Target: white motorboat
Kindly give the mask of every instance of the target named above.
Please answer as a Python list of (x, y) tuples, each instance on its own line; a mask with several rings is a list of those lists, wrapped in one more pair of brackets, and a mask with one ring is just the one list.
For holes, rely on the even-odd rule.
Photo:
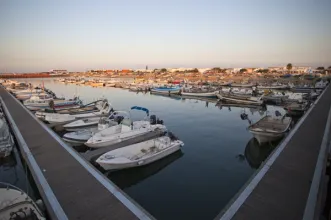
[(292, 121), (291, 117), (275, 117), (268, 115), (267, 115), (255, 123), (249, 126), (248, 129), (258, 141), (260, 144), (268, 142), (275, 141), (283, 137), (285, 134), (289, 129)]
[(102, 117), (95, 117), (80, 119), (64, 125), (63, 128), (67, 131), (76, 131), (83, 130), (95, 127), (98, 127), (99, 130), (103, 130), (111, 126), (118, 125), (124, 117), (119, 116), (117, 115), (123, 111), (112, 111), (112, 112), (108, 118)]
[(257, 97), (252, 96), (250, 95), (246, 95), (236, 94), (229, 92), (230, 93), (218, 92), (220, 93), (216, 93), (217, 97), (222, 101), (232, 103), (246, 104), (255, 105), (263, 105), (264, 103), (262, 99), (263, 96)]
[[(95, 134), (85, 143), (88, 147), (95, 148), (110, 146), (123, 141), (138, 137), (143, 135), (157, 130), (166, 131), (166, 127), (161, 123), (164, 123), (156, 119), (156, 118), (153, 114), (150, 121), (143, 120), (141, 121), (136, 121), (132, 122), (130, 118), (126, 118), (122, 120), (121, 124), (107, 128)], [(146, 111), (148, 116), (149, 111), (148, 109), (136, 106), (135, 106), (130, 109), (134, 109)]]
[(80, 119), (64, 125), (63, 128), (67, 131), (77, 131), (92, 128), (97, 126), (100, 120), (100, 117), (92, 117), (90, 118)]
[(184, 144), (181, 140), (173, 140), (166, 136), (161, 137), (128, 146), (110, 151), (100, 156), (96, 161), (104, 170), (117, 170), (146, 165), (161, 159), (179, 150)]
[(29, 219), (42, 220), (46, 220), (45, 216), (41, 211), (37, 204), (24, 192), (20, 189), (14, 186), (7, 183), (0, 183), (4, 188), (0, 188), (0, 219)]
[(43, 109), (55, 109), (57, 110), (65, 108), (70, 108), (68, 107), (74, 108), (78, 108), (82, 104), (81, 100), (80, 100), (77, 98), (67, 100), (63, 99), (56, 99), (50, 98), (46, 99), (42, 99), (38, 96), (33, 96), (29, 99), (24, 101), (23, 104), (30, 110), (35, 111)]
[(103, 117), (99, 119), (97, 126), (98, 127), (93, 127), (87, 128), (83, 130), (78, 130), (74, 132), (70, 132), (65, 134), (64, 133), (63, 140), (69, 143), (74, 146), (77, 146), (82, 145), (86, 142), (95, 134), (99, 132), (112, 126), (115, 126), (121, 123), (124, 118), (124, 117), (119, 115), (120, 113), (124, 113), (121, 111), (115, 111), (107, 118)]
[(0, 118), (0, 158), (6, 157), (10, 155), (12, 151), (14, 143), (13, 138), (10, 132), (6, 121), (5, 118), (1, 117)]

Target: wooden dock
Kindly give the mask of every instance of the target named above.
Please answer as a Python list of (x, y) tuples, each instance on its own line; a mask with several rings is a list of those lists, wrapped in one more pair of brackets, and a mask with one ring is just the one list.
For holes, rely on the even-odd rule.
[(116, 186), (75, 151), (67, 145), (52, 131), (35, 117), (20, 103), (11, 95), (4, 88), (0, 87), (0, 94), (4, 111), (13, 130), (22, 152), (23, 156), (31, 171), (38, 188), (45, 203), (51, 219), (72, 219), (89, 220), (110, 219), (114, 220), (139, 219), (154, 219), (144, 210)]
[(330, 120), (331, 88), (329, 86), (290, 133), (266, 161), (263, 165), (230, 203), (216, 218), (221, 220), (234, 219), (252, 219), (256, 220), (275, 219), (289, 220), (304, 219), (319, 219), (323, 203), (323, 179), (325, 178), (326, 158), (330, 142)]

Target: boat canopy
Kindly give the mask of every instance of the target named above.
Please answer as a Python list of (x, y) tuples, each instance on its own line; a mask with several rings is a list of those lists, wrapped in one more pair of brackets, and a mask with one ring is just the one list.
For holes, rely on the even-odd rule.
[(145, 111), (147, 113), (147, 117), (149, 114), (149, 110), (147, 108), (136, 106), (135, 106), (131, 107), (131, 110), (133, 110), (133, 109)]

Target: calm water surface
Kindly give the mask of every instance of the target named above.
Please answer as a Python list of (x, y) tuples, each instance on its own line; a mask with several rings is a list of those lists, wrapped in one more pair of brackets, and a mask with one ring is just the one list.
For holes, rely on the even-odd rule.
[[(147, 107), (151, 112), (164, 121), (167, 128), (182, 140), (185, 144), (181, 151), (148, 166), (105, 174), (115, 183), (157, 219), (210, 219), (214, 218), (246, 182), (275, 147), (270, 145), (260, 146), (247, 130), (248, 122), (241, 119), (240, 114), (245, 111), (253, 122), (257, 120), (266, 113), (257, 110), (228, 107), (219, 108), (215, 103), (190, 99), (179, 99), (148, 94), (136, 93), (121, 89), (113, 88), (93, 88), (86, 86), (79, 86), (55, 82), (51, 79), (44, 80), (45, 87), (49, 88), (59, 96), (64, 96), (71, 99), (75, 93), (86, 103), (104, 97), (108, 99), (116, 110), (128, 110), (135, 105)], [(35, 84), (41, 84), (41, 79), (30, 80)], [(276, 108), (269, 106), (268, 110), (271, 114)], [(133, 117), (143, 117), (137, 113)], [(284, 110), (278, 109), (284, 115)]]

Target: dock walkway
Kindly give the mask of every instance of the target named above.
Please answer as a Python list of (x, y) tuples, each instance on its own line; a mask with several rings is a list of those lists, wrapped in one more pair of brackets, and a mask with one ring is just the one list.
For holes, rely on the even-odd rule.
[[(327, 146), (329, 142), (330, 124), (330, 118), (329, 113), (331, 101), (331, 88), (329, 85), (320, 98), (299, 122), (291, 133), (285, 139), (256, 174), (226, 209), (215, 218), (218, 219), (252, 219), (256, 220), (275, 219), (290, 220), (303, 219), (317, 219), (321, 209), (321, 204), (317, 204), (319, 195), (316, 190), (310, 190), (313, 188), (317, 189), (321, 186), (314, 183), (315, 179), (319, 181), (323, 175), (322, 171), (325, 167), (326, 161), (319, 161), (321, 156), (325, 158)], [(316, 169), (320, 171), (320, 176), (315, 174)], [(315, 199), (311, 200), (310, 197)]]
[[(39, 178), (41, 174), (48, 181), (43, 183), (36, 181), (39, 190), (48, 185), (56, 199), (52, 201), (45, 197), (46, 192), (40, 192), (48, 208), (54, 204), (60, 204), (59, 210), (49, 210), (51, 219), (72, 219), (89, 220), (110, 219), (114, 220), (139, 219), (154, 219), (150, 215), (92, 166), (76, 152), (69, 147), (48, 128), (37, 119), (20, 103), (10, 94), (4, 88), (0, 87), (0, 93), (7, 118), (9, 113), (9, 123), (18, 129), (28, 149), (28, 154), (32, 155), (36, 163), (40, 169)], [(34, 174), (34, 167), (29, 167)], [(55, 212), (64, 212), (62, 215)]]

